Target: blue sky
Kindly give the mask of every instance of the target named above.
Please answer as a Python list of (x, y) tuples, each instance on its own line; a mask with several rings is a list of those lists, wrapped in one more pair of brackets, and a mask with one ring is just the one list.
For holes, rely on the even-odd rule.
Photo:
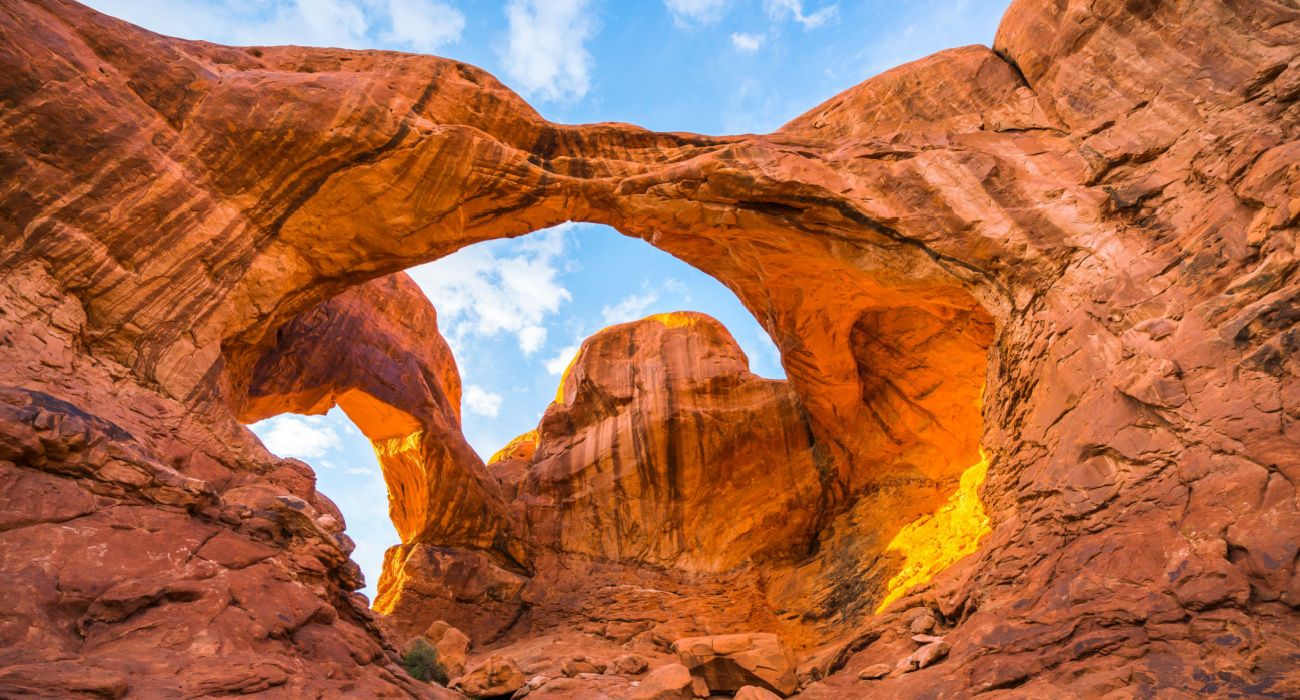
[[(624, 121), (659, 130), (720, 134), (768, 132), (844, 89), (884, 70), (942, 49), (975, 43), (990, 44), (1007, 0), (501, 0), (92, 0), (88, 5), (163, 34), (230, 44), (285, 44), (391, 49), (447, 56), (486, 68), (530, 101), (546, 118), (565, 123)], [(716, 281), (643, 242), (594, 224), (570, 224), (517, 239), (480, 244), (410, 271), (438, 309), (441, 329), (457, 358), (466, 390), (462, 403), (466, 436), (484, 458), (516, 435), (533, 428), (555, 391), (559, 375), (584, 337), (608, 325), (673, 310), (700, 310), (721, 320), (749, 355), (753, 372), (770, 377), (783, 377), (775, 347), (736, 298)], [(341, 506), (358, 547), (354, 556), (367, 576), (367, 594), (372, 596), (384, 550), (399, 540), (387, 517), (386, 495), (375, 458), (365, 439), (337, 408), (325, 417), (280, 416), (252, 426), (273, 453), (307, 461), (318, 473), (318, 488)]]

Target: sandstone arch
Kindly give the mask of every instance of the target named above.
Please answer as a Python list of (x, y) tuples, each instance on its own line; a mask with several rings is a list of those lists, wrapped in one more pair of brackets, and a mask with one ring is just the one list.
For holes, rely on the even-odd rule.
[[(951, 660), (877, 687), (895, 697), (1008, 688), (1085, 694), (1180, 685), (1209, 694), (1255, 688), (1294, 695), (1297, 506), (1296, 249), (1297, 16), (1285, 3), (1016, 1), (993, 47), (947, 51), (864, 82), (769, 136), (716, 137), (649, 133), (626, 125), (550, 125), (486, 74), (454, 62), (395, 54), (288, 48), (234, 49), (155, 36), (62, 0), (3, 1), (0, 228), (6, 344), (3, 466), (17, 484), (62, 496), (24, 501), (2, 553), (29, 637), (6, 636), (8, 652), (27, 655), (0, 676), (12, 688), (176, 688), (175, 668), (191, 667), (187, 690), (338, 683), (304, 669), (328, 667), (378, 693), (396, 685), (364, 617), (344, 593), (346, 557), (330, 532), (265, 489), (288, 490), (318, 514), (329, 509), (299, 468), (271, 460), (236, 423), (228, 402), (285, 322), (356, 285), (471, 243), (573, 220), (604, 222), (695, 264), (731, 287), (773, 336), (819, 440), (835, 449), (836, 478), (846, 495), (865, 486), (864, 454), (889, 454), (893, 464), (966, 466), (981, 441), (991, 456), (984, 498), (994, 525), (980, 552), (915, 598), (958, 620)], [(914, 319), (967, 318), (990, 341), (982, 439), (949, 451), (916, 427), (915, 450), (895, 448), (873, 427), (860, 370), (914, 347), (849, 349), (855, 326), (863, 342), (927, 326)], [(128, 591), (74, 572), (77, 553), (94, 546), (154, 546), (121, 534), (126, 527), (177, 532), (177, 564)], [(260, 665), (235, 678), (223, 660), (192, 664), (199, 651), (149, 635), (191, 624), (165, 610), (202, 601), (217, 610), (216, 634)], [(270, 568), (285, 574), (275, 594), (293, 622), (278, 624), (252, 604), (217, 606)], [(71, 628), (112, 630), (133, 618), (130, 634), (74, 635)], [(881, 623), (872, 620), (844, 649), (870, 642)], [(269, 546), (256, 565), (229, 553)], [(54, 545), (57, 525), (72, 517), (80, 525)], [(836, 602), (862, 597), (851, 585), (829, 592)], [(135, 677), (78, 671), (122, 665)], [(1207, 678), (1192, 660), (1212, 658), (1218, 674)], [(23, 542), (46, 542), (38, 567)], [(974, 341), (954, 332), (938, 339), (968, 348)], [(225, 549), (200, 554), (220, 534)]]

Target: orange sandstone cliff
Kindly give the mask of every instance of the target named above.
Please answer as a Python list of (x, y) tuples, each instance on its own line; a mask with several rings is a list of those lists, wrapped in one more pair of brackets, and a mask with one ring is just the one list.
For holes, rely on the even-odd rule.
[[(658, 134), (622, 124), (552, 125), (487, 73), (454, 61), (398, 53), (288, 47), (233, 48), (158, 36), (64, 0), (0, 0), (0, 483), (0, 577), (10, 602), (0, 613), (0, 694), (24, 697), (170, 697), (262, 692), (289, 697), (454, 697), (398, 668), (398, 643), (434, 615), (463, 628), (497, 673), (467, 677), (468, 691), (550, 663), (538, 647), (636, 652), (656, 666), (645, 686), (668, 687), (681, 677), (668, 663), (742, 650), (779, 666), (787, 651), (754, 634), (669, 646), (705, 635), (774, 632), (791, 645), (803, 697), (1202, 695), (1299, 695), (1299, 440), (1300, 10), (1273, 0), (1016, 0), (992, 47), (958, 48), (882, 73), (768, 135)], [(399, 271), (479, 241), (524, 234), (568, 219), (608, 224), (683, 259), (729, 286), (777, 342), (789, 382), (758, 380), (717, 323), (696, 315), (646, 320), (589, 338), (536, 433), (484, 466), (459, 434), (457, 375), (428, 303)], [(341, 405), (378, 448), (402, 544), (390, 552), (375, 612), (368, 610), (341, 517), (303, 463), (272, 457), (239, 421)], [(626, 695), (627, 678), (572, 660), (544, 696)], [(726, 672), (787, 693), (791, 677), (746, 675), (733, 664)], [(920, 648), (910, 638), (918, 629), (944, 640)]]

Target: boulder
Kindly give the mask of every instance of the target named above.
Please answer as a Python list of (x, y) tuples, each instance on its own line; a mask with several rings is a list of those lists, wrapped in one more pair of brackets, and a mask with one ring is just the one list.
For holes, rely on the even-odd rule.
[(629, 700), (691, 700), (694, 696), (692, 689), (692, 675), (685, 665), (678, 664), (669, 664), (655, 669), (641, 681), (629, 696)]
[(777, 635), (769, 633), (747, 633), (685, 638), (677, 640), (672, 647), (692, 675), (703, 680), (711, 691), (732, 693), (747, 685), (759, 686), (786, 697), (797, 690), (797, 661), (792, 651)]
[(756, 686), (744, 686), (735, 693), (734, 700), (779, 700), (780, 696), (766, 689)]
[(474, 698), (489, 698), (512, 694), (525, 685), (526, 680), (523, 672), (512, 659), (502, 656), (492, 656), (471, 670), (452, 682), (452, 687)]
[(903, 620), (908, 626), (909, 631), (914, 634), (925, 634), (933, 631), (937, 624), (936, 617), (931, 609), (923, 607), (909, 609), (903, 615)]
[(616, 673), (622, 675), (639, 675), (645, 672), (649, 665), (648, 661), (643, 657), (635, 654), (624, 654), (615, 658), (613, 662), (613, 668)]
[(951, 648), (950, 644), (940, 639), (926, 644), (900, 662), (899, 669), (905, 672), (917, 670), (930, 666), (947, 656)]
[(895, 667), (885, 663), (878, 663), (868, 666), (858, 673), (858, 678), (862, 680), (876, 680), (886, 677)]
[(585, 656), (574, 656), (564, 661), (560, 667), (565, 676), (570, 677), (575, 677), (581, 674), (603, 674), (608, 667), (607, 663), (591, 659)]
[(462, 632), (444, 621), (436, 621), (421, 635), (432, 645), (437, 652), (439, 661), (445, 668), (449, 678), (455, 678), (464, 674), (470, 643), (469, 638)]

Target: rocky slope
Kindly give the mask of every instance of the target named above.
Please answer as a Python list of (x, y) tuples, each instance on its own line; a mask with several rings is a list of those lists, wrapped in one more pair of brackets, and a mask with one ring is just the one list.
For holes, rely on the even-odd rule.
[[(483, 71), (434, 57), (293, 47), (230, 48), (157, 36), (63, 0), (0, 0), (0, 386), (0, 466), (7, 492), (0, 537), (0, 578), (14, 604), (0, 614), (0, 692), (23, 696), (181, 696), (264, 690), (294, 697), (426, 695), (445, 692), (406, 677), (363, 604), (340, 518), (303, 464), (271, 457), (237, 420), (340, 403), (384, 452), (403, 552), (422, 551), (424, 572), (392, 589), (480, 586), (504, 624), (473, 631), (476, 644), (528, 647), (527, 632), (574, 623), (618, 646), (652, 629), (610, 611), (672, 616), (675, 635), (780, 631), (802, 657), (804, 696), (1204, 694), (1297, 695), (1300, 414), (1297, 247), (1300, 212), (1300, 10), (1273, 0), (1016, 0), (993, 46), (949, 50), (869, 79), (771, 134), (724, 137), (653, 133), (622, 124), (553, 125)], [(709, 542), (748, 540), (725, 529), (694, 541), (640, 536), (636, 521), (671, 506), (670, 531), (697, 538), (691, 498), (609, 499), (618, 487), (586, 478), (614, 471), (615, 435), (689, 436), (691, 449), (724, 449), (707, 431), (655, 426), (665, 384), (628, 393), (627, 377), (610, 368), (573, 384), (513, 464), (481, 465), (458, 437), (454, 373), (407, 281), (383, 277), (481, 240), (521, 234), (570, 219), (605, 223), (664, 249), (730, 286), (780, 347), (789, 387), (755, 389), (749, 408), (785, 404), (758, 433), (816, 469), (816, 502), (801, 501), (790, 530), (812, 529), (809, 553), (731, 569)], [(978, 492), (989, 530), (974, 552), (877, 613), (923, 525), (966, 513), (956, 531), (980, 533), (966, 493)], [(914, 660), (916, 627), (945, 631), (943, 649)], [(671, 461), (653, 458), (627, 484), (661, 484)], [(856, 675), (902, 658), (915, 671), (868, 682)], [(592, 412), (579, 400), (585, 388), (632, 400)], [(597, 539), (589, 518), (619, 512), (631, 520)], [(698, 416), (727, 410), (726, 391), (697, 404)], [(584, 431), (601, 454), (571, 458)], [(585, 569), (565, 572), (554, 560), (580, 552)], [(808, 472), (776, 473), (803, 494)], [(663, 612), (666, 597), (705, 617)], [(709, 332), (677, 342), (719, 349)], [(408, 317), (385, 313), (404, 294)]]

